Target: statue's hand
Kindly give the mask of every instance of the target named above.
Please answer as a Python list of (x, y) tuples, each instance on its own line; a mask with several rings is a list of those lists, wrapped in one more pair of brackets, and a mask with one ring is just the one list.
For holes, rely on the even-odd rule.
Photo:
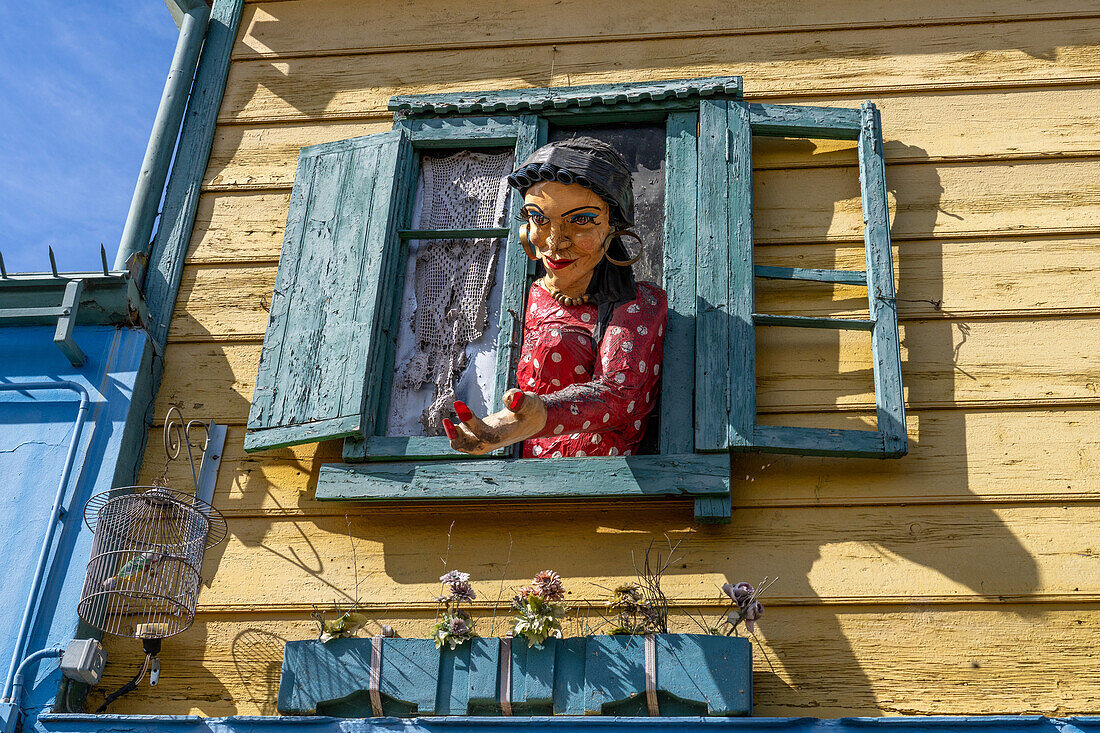
[(454, 402), (456, 415), (461, 422), (457, 426), (448, 419), (443, 419), (443, 425), (453, 449), (465, 453), (479, 455), (522, 441), (541, 432), (545, 425), (547, 417), (546, 406), (539, 396), (533, 393), (510, 389), (504, 396), (505, 409), (489, 415), (483, 419), (476, 417), (462, 401)]

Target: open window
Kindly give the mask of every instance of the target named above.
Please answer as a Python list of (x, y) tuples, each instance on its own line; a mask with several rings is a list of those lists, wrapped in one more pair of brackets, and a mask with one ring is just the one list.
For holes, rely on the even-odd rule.
[[(729, 521), (730, 450), (889, 456), (904, 453), (905, 436), (880, 133), (874, 107), (852, 110), (748, 105), (742, 102), (739, 76), (698, 80), (393, 98), (393, 131), (302, 149), (295, 181), (273, 303), (261, 358), (245, 446), (248, 451), (343, 437), (345, 463), (323, 465), (316, 498), (368, 501), (666, 497), (693, 497), (698, 522)], [(647, 258), (635, 265), (640, 279), (654, 279), (665, 288), (670, 303), (659, 409), (654, 414), (646, 455), (523, 460), (507, 449), (480, 458), (458, 453), (433, 429), (439, 406), (456, 392), (473, 405), (495, 410), (514, 381), (527, 290), (537, 272), (522, 252), (513, 220), (523, 202), (496, 180), (543, 143), (580, 133), (603, 138), (622, 150), (636, 167), (637, 219), (647, 242)], [(754, 134), (858, 138), (869, 263), (865, 274), (753, 267), (750, 138)], [(755, 424), (754, 327), (762, 323), (867, 329), (872, 333), (879, 414), (878, 432), (778, 428)], [(753, 283), (757, 276), (868, 283), (872, 319), (857, 323), (754, 313)], [(463, 261), (461, 274), (431, 270), (451, 252)], [(424, 343), (440, 319), (454, 332), (448, 342)], [(473, 306), (468, 316), (455, 309), (459, 295)], [(474, 183), (455, 189), (456, 179)]]

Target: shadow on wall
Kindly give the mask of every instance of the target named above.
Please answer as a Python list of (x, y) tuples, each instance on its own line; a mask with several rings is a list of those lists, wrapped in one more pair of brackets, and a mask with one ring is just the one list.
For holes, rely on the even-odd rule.
[[(993, 596), (995, 588), (1011, 588), (1013, 593), (1028, 594), (1039, 589), (1039, 566), (1009, 527), (969, 489), (967, 460), (955, 462), (924, 486), (930, 493), (955, 495), (953, 499), (967, 508), (957, 527), (930, 527), (915, 521), (905, 533), (894, 533), (864, 521), (876, 518), (873, 511), (862, 512), (857, 505), (881, 503), (873, 477), (919, 470), (924, 442), (940, 450), (941, 456), (930, 459), (948, 465), (941, 457), (945, 444), (951, 444), (951, 455), (967, 457), (966, 412), (960, 409), (939, 410), (935, 416), (935, 436), (923, 442), (919, 425), (923, 416), (910, 408), (909, 455), (869, 467), (876, 459), (839, 459), (747, 454), (734, 455), (732, 465), (735, 498), (739, 481), (753, 482), (769, 474), (803, 479), (817, 475), (820, 481), (842, 482), (848, 473), (854, 480), (848, 495), (852, 525), (832, 537), (823, 536), (817, 547), (799, 541), (784, 544), (782, 595), (811, 600), (819, 597), (811, 581), (814, 564), (821, 559), (821, 550), (833, 543), (865, 543), (883, 553), (882, 574), (892, 572), (886, 563), (893, 555), (942, 574), (980, 596)], [(901, 323), (902, 345), (909, 355), (903, 359), (902, 372), (908, 399), (929, 390), (916, 381), (907, 365), (918, 354), (921, 365), (936, 364), (941, 366), (935, 399), (945, 405), (955, 404), (954, 388), (939, 385), (953, 385), (961, 369), (955, 366), (961, 344), (953, 336), (957, 328), (965, 342), (968, 325), (951, 319), (949, 303), (944, 304), (942, 244), (939, 258), (921, 257), (920, 282), (938, 284), (936, 292), (924, 286), (917, 297), (907, 292), (906, 241), (933, 239), (942, 188), (935, 165), (914, 166), (904, 190), (891, 186), (889, 171), (886, 182), (895, 201), (893, 228), (904, 218), (905, 239), (894, 242), (896, 255), (895, 270), (900, 274), (897, 297), (904, 304), (906, 297), (916, 297), (945, 314), (922, 323), (926, 331), (918, 345), (906, 341), (906, 322)], [(813, 637), (833, 640), (829, 665), (846, 684), (844, 698), (835, 702), (847, 714), (904, 713), (878, 701), (867, 674), (846, 638), (838, 614), (816, 614)], [(789, 709), (793, 705), (823, 713), (819, 677), (799, 677), (800, 661), (808, 651), (799, 639), (768, 646), (788, 675), (786, 680), (770, 671), (754, 670), (757, 701)], [(828, 332), (836, 348), (826, 362), (858, 382), (857, 391), (862, 393), (871, 382), (871, 369), (844, 370), (840, 332)], [(973, 532), (969, 554), (945, 552), (948, 534)], [(927, 151), (892, 141), (888, 153), (908, 159), (927, 159)], [(820, 223), (820, 241), (826, 241), (832, 221), (823, 217)], [(838, 193), (837, 201), (858, 196), (858, 182), (852, 191)], [(813, 357), (821, 358), (821, 336), (816, 337)], [(772, 415), (770, 422), (782, 425), (784, 414)], [(1025, 613), (1041, 614), (1037, 607), (1024, 605)], [(764, 564), (753, 563), (763, 573), (773, 574)], [(851, 307), (850, 303), (837, 302), (838, 309)], [(900, 515), (907, 511), (903, 504), (894, 511)], [(869, 471), (873, 480), (857, 475)], [(744, 578), (727, 576), (731, 583)]]

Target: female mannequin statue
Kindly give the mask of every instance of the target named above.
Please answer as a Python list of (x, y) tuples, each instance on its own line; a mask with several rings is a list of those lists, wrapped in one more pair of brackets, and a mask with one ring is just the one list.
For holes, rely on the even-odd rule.
[(634, 281), (627, 255), (620, 236), (637, 236), (625, 230), (633, 223), (633, 197), (629, 167), (615, 149), (592, 138), (578, 138), (543, 146), (507, 179), (524, 197), (521, 239), (529, 258), (540, 260), (546, 273), (533, 284), (529, 292), (516, 388), (504, 394), (505, 409), (480, 419), (462, 402), (454, 403), (459, 425), (444, 419), (444, 427), (455, 450), (478, 455), (523, 440), (523, 457), (632, 455), (637, 449), (656, 401), (667, 313), (666, 293), (653, 283)]

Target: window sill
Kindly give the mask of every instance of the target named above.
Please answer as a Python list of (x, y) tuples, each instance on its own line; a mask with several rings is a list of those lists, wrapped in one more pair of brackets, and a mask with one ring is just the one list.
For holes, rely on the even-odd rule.
[(728, 523), (730, 519), (730, 456), (725, 452), (713, 454), (508, 460), (416, 461), (322, 465), (316, 489), (317, 500), (392, 501), (447, 501), (536, 499), (541, 500), (588, 498), (592, 499), (675, 498), (694, 498), (696, 521), (700, 523)]

